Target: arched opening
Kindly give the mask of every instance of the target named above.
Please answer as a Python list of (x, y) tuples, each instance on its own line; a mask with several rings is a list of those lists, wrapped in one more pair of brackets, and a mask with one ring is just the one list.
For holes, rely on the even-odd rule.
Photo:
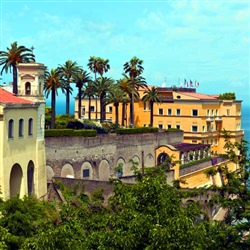
[(31, 136), (33, 135), (33, 119), (31, 118), (29, 118), (28, 125), (28, 135)]
[(28, 194), (29, 196), (33, 194), (34, 194), (34, 164), (31, 160), (28, 165), (27, 174), (27, 180)]
[(13, 138), (14, 136), (14, 120), (12, 119), (10, 119), (8, 125), (8, 138)]
[(163, 152), (164, 153), (160, 153), (157, 159), (157, 166), (158, 166), (160, 165), (169, 167), (170, 163), (170, 158), (167, 153)]
[(53, 170), (51, 166), (47, 165), (46, 164), (46, 168), (47, 172), (46, 170), (47, 174), (47, 181), (52, 181), (52, 180), (54, 176), (55, 175)]
[(110, 168), (109, 164), (107, 160), (103, 160), (100, 162), (99, 169), (99, 180), (104, 181), (108, 181), (110, 177)]
[(14, 164), (11, 170), (10, 177), (10, 197), (13, 197), (17, 195), (20, 195), (21, 191), (21, 187), (23, 174), (21, 167), (19, 164)]
[(81, 178), (84, 179), (93, 179), (93, 172), (91, 164), (89, 162), (85, 162), (82, 164), (81, 171)]
[(74, 176), (74, 170), (71, 164), (68, 163), (66, 164), (62, 167), (61, 173), (61, 177), (66, 178), (74, 178), (75, 174)]
[(30, 82), (26, 82), (25, 85), (25, 95), (30, 95), (31, 91), (31, 86)]

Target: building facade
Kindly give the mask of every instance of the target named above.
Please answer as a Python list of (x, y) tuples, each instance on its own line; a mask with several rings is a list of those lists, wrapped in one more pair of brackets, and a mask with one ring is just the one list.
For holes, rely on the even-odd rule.
[[(211, 154), (220, 154), (225, 153), (224, 144), (224, 129), (230, 133), (232, 142), (240, 142), (244, 137), (244, 132), (241, 127), (241, 100), (220, 100), (218, 95), (210, 95), (198, 93), (192, 88), (164, 88), (158, 87), (158, 92), (161, 97), (161, 103), (154, 103), (153, 120), (153, 127), (157, 127), (163, 129), (175, 128), (184, 131), (184, 142), (196, 144), (202, 143), (211, 145)], [(134, 108), (135, 111), (134, 122), (136, 126), (149, 126), (150, 120), (150, 108), (149, 103), (145, 103), (141, 101), (135, 101)], [(91, 107), (91, 119), (100, 118), (100, 112), (98, 112), (99, 100), (95, 101), (92, 100), (90, 107)], [(115, 109), (112, 103), (106, 106), (106, 119), (115, 123)], [(88, 119), (88, 105), (89, 101), (86, 99), (82, 99), (82, 119)], [(125, 126), (129, 126), (130, 119), (129, 114), (130, 104), (128, 102), (126, 108)], [(122, 104), (119, 107), (119, 124), (121, 124)], [(142, 99), (145, 90), (140, 89), (139, 93)], [(75, 102), (75, 115), (78, 112), (77, 107), (77, 99)]]
[(39, 198), (46, 196), (47, 191), (46, 170), (45, 148), (44, 137), (44, 116), (45, 102), (43, 94), (43, 86), (45, 65), (37, 63), (24, 63), (18, 65), (18, 95), (16, 96), (0, 87), (0, 178), (1, 196), (5, 199), (18, 195), (22, 197), (26, 195), (35, 195)]

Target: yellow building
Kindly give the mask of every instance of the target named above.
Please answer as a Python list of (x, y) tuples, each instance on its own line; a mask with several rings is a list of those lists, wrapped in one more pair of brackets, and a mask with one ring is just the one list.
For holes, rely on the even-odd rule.
[(43, 64), (35, 63), (24, 63), (18, 65), (18, 95), (16, 96), (0, 87), (0, 181), (1, 195), (5, 200), (16, 195), (22, 196), (34, 194), (39, 198), (45, 196), (47, 192), (46, 167), (44, 135), (44, 116), (45, 102), (43, 92), (44, 72), (45, 68)]
[[(223, 131), (225, 130), (231, 133), (231, 142), (240, 142), (244, 136), (244, 132), (241, 128), (241, 100), (220, 100), (218, 95), (210, 95), (197, 93), (195, 88), (166, 88), (158, 87), (158, 92), (162, 99), (162, 102), (154, 104), (153, 126), (161, 129), (176, 128), (184, 131), (184, 142), (196, 144), (202, 143), (211, 145), (211, 154), (219, 154), (224, 153), (224, 140)], [(150, 116), (149, 103), (144, 103), (141, 101), (136, 101), (134, 105), (135, 114), (134, 118), (135, 126), (149, 126), (150, 120)], [(99, 101), (92, 100), (91, 105), (91, 119), (100, 118), (99, 105)], [(106, 106), (106, 119), (115, 122), (115, 109), (112, 103)], [(82, 99), (82, 119), (88, 119), (88, 99)], [(129, 115), (129, 103), (126, 106), (126, 121), (125, 125), (128, 126), (130, 118)], [(121, 124), (122, 105), (120, 103), (119, 108), (119, 123)], [(144, 94), (144, 89), (138, 90), (141, 98)], [(77, 98), (75, 104), (75, 113), (77, 118)]]

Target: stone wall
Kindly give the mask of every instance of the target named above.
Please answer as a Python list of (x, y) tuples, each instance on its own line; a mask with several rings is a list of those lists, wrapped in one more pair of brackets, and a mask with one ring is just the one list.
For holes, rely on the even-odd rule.
[[(149, 133), (132, 135), (118, 135), (114, 134), (104, 135), (99, 135), (95, 137), (47, 137), (45, 141), (46, 145), (46, 159), (48, 180), (54, 177), (73, 177), (78, 179), (107, 181), (111, 177), (116, 177), (116, 168), (120, 162), (123, 167), (123, 176), (128, 176), (133, 174), (130, 161), (132, 158), (134, 162), (138, 162), (138, 168), (156, 166), (155, 152), (157, 148), (163, 145), (171, 145), (181, 143), (183, 139), (183, 131), (172, 131), (170, 132)], [(90, 175), (83, 177), (84, 172)]]

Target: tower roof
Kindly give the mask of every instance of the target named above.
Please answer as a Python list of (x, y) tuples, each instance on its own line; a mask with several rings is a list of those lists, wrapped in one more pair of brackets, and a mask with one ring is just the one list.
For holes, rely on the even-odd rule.
[(9, 92), (0, 87), (0, 105), (1, 103), (8, 104), (35, 104), (32, 101), (28, 100), (27, 100), (23, 98), (18, 97), (12, 93)]

